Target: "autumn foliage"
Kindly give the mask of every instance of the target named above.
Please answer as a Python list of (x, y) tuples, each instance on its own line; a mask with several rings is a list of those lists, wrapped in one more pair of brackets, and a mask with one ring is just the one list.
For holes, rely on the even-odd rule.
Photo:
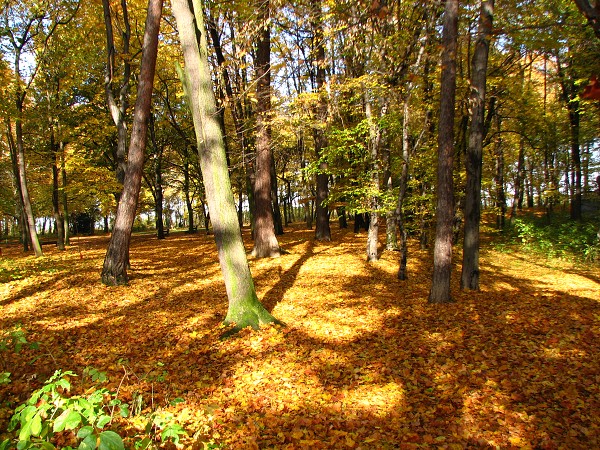
[[(227, 300), (211, 236), (173, 233), (162, 242), (149, 235), (133, 235), (131, 285), (108, 288), (97, 279), (107, 241), (107, 237), (75, 238), (66, 253), (47, 248), (45, 258), (23, 257), (17, 248), (4, 248), (0, 266), (1, 329), (20, 323), (30, 339), (40, 342), (40, 349), (2, 354), (4, 370), (12, 372), (12, 382), (0, 388), (0, 430), (4, 430), (13, 409), (58, 368), (82, 374), (86, 366), (107, 372), (110, 385), (124, 402), (138, 401), (140, 414), (115, 421), (112, 428), (130, 440), (144, 429), (143, 414), (158, 409), (170, 411), (189, 434), (179, 447), (196, 448), (358, 449), (427, 448), (598, 448), (600, 444), (600, 291), (598, 272), (563, 263), (559, 266), (518, 253), (503, 253), (488, 249), (482, 253), (482, 291), (465, 293), (458, 290), (458, 276), (453, 276), (453, 305), (427, 305), (431, 269), (431, 255), (412, 247), (408, 281), (397, 281), (397, 253), (387, 251), (379, 262), (364, 262), (364, 235), (335, 229), (331, 242), (313, 242), (313, 233), (296, 227), (279, 239), (287, 253), (275, 260), (250, 260), (260, 300), (288, 326), (244, 331), (236, 338), (220, 341)], [(75, 390), (86, 391), (92, 382), (81, 377)], [(248, 231), (244, 231), (247, 251), (251, 249)]]

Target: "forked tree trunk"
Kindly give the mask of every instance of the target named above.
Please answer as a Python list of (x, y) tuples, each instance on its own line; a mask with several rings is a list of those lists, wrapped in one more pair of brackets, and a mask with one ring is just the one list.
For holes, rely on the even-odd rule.
[(133, 223), (135, 218), (142, 177), (144, 161), (144, 154), (146, 143), (155, 69), (157, 56), (159, 26), (162, 13), (163, 0), (149, 0), (143, 41), (142, 56), (136, 102), (134, 110), (133, 123), (123, 190), (118, 206), (112, 234), (105, 258), (101, 275), (103, 283), (110, 285), (119, 285), (128, 283), (127, 268), (129, 261), (129, 248)]
[(451, 302), (450, 285), (452, 258), (452, 242), (454, 210), (453, 199), (453, 172), (454, 138), (455, 97), (456, 85), (456, 57), (458, 26), (458, 0), (446, 0), (442, 42), (443, 46), (439, 127), (438, 132), (437, 209), (436, 235), (434, 249), (434, 265), (431, 290), (428, 301), (432, 303), (444, 303)]
[(470, 108), (472, 112), (466, 159), (466, 184), (465, 207), (464, 239), (461, 284), (461, 288), (467, 290), (479, 290), (479, 257), (480, 235), (479, 230), (481, 211), (481, 193), (482, 163), (484, 131), (484, 115), (487, 72), (487, 66), (492, 27), (494, 0), (482, 0), (480, 7), (480, 13), (477, 40), (472, 62), (472, 76), (470, 102)]
[(203, 7), (200, 0), (193, 0), (193, 5), (187, 0), (172, 0), (172, 8), (177, 24), (185, 62), (185, 72), (179, 70), (192, 114), (197, 141), (201, 169), (206, 191), (220, 264), (224, 279), (229, 303), (225, 324), (236, 324), (231, 332), (250, 326), (256, 329), (262, 324), (278, 322), (258, 300), (246, 256), (236, 212), (221, 133), (215, 114), (215, 102), (210, 71), (208, 64), (207, 47), (204, 32)]
[(112, 119), (117, 129), (116, 172), (116, 176), (117, 180), (120, 184), (124, 184), (125, 173), (127, 164), (126, 160), (127, 146), (127, 129), (125, 119), (126, 114), (129, 104), (129, 99), (131, 68), (129, 56), (129, 49), (131, 34), (127, 3), (127, 0), (121, 0), (121, 10), (124, 23), (124, 27), (122, 31), (122, 41), (123, 43), (122, 54), (127, 56), (123, 59), (123, 78), (120, 82), (120, 86), (118, 95), (119, 99), (118, 103), (113, 90), (113, 84), (115, 81), (115, 60), (117, 52), (115, 48), (112, 21), (110, 10), (110, 4), (109, 0), (102, 0), (107, 44), (107, 65), (105, 71), (105, 92), (107, 104)]

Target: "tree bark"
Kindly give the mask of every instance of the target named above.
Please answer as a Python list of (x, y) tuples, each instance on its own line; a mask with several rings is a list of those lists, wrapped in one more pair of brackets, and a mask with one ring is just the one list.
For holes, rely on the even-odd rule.
[(211, 216), (221, 269), (224, 278), (229, 304), (225, 324), (235, 324), (232, 332), (250, 326), (257, 328), (262, 324), (277, 322), (258, 300), (246, 256), (237, 217), (220, 128), (215, 118), (215, 102), (210, 71), (208, 65), (207, 46), (204, 31), (203, 8), (200, 0), (193, 0), (193, 6), (186, 0), (172, 0), (172, 8), (177, 24), (185, 62), (185, 73), (180, 69), (180, 74), (192, 114), (197, 141), (201, 169)]
[(117, 180), (120, 184), (124, 183), (125, 174), (127, 163), (126, 159), (127, 149), (127, 137), (126, 115), (129, 104), (130, 78), (131, 76), (131, 65), (129, 61), (129, 50), (131, 34), (127, 3), (127, 0), (121, 0), (121, 7), (124, 24), (122, 35), (123, 46), (122, 52), (125, 57), (123, 60), (123, 78), (119, 90), (119, 101), (117, 102), (113, 89), (113, 85), (115, 74), (115, 59), (116, 51), (114, 41), (114, 35), (109, 0), (102, 0), (107, 44), (107, 65), (105, 71), (105, 92), (107, 104), (112, 119), (117, 129), (117, 145), (115, 163), (116, 176)]
[(261, 3), (259, 16), (260, 26), (259, 38), (256, 53), (256, 78), (257, 82), (256, 95), (257, 99), (256, 108), (257, 133), (256, 142), (256, 155), (254, 193), (255, 211), (254, 246), (252, 254), (256, 258), (271, 257), (280, 257), (279, 245), (275, 234), (271, 188), (272, 183), (271, 166), (273, 157), (271, 146), (271, 106), (270, 29), (270, 1), (266, 0)]
[(487, 75), (487, 67), (492, 28), (494, 0), (482, 0), (480, 6), (480, 12), (477, 36), (472, 62), (472, 75), (470, 101), (470, 108), (472, 112), (465, 163), (466, 171), (465, 215), (463, 254), (461, 282), (461, 288), (467, 290), (479, 290), (479, 261), (481, 202), (482, 159), (483, 151), (486, 85)]
[(118, 206), (112, 234), (104, 261), (102, 273), (102, 282), (108, 285), (126, 284), (128, 282), (127, 269), (129, 262), (129, 247), (133, 223), (135, 218), (141, 183), (144, 161), (144, 157), (150, 112), (154, 76), (156, 65), (159, 29), (162, 12), (163, 0), (149, 0), (143, 41), (142, 56), (136, 102), (134, 109), (133, 123), (123, 190)]
[(438, 128), (437, 211), (436, 234), (434, 249), (434, 265), (431, 290), (428, 299), (429, 303), (444, 303), (451, 302), (450, 285), (452, 262), (452, 229), (454, 213), (453, 190), (454, 121), (455, 113), (456, 71), (456, 57), (458, 26), (458, 0), (446, 0), (442, 41), (442, 66), (439, 129)]
[[(315, 154), (317, 161), (321, 159), (323, 150), (327, 145), (325, 136), (323, 126), (327, 121), (327, 102), (325, 91), (324, 93), (326, 73), (325, 46), (324, 34), (322, 22), (322, 16), (321, 3), (315, 0), (312, 0), (311, 4), (313, 11), (313, 22), (312, 24), (315, 53), (316, 75), (316, 87), (319, 97), (316, 114), (317, 124), (314, 130)], [(322, 161), (319, 164), (319, 169), (316, 178), (316, 196), (315, 239), (319, 241), (331, 241), (331, 236), (328, 207), (325, 203), (328, 197), (329, 191), (329, 181), (327, 171), (328, 167), (326, 162)]]

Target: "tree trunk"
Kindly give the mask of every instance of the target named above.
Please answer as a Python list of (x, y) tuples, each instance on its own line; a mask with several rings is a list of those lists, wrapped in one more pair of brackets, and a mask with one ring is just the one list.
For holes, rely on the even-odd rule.
[[(321, 3), (315, 0), (312, 0), (311, 4), (313, 15), (313, 21), (312, 26), (315, 52), (316, 76), (316, 87), (319, 98), (316, 114), (317, 124), (314, 130), (315, 154), (317, 161), (321, 159), (323, 150), (327, 145), (325, 136), (323, 126), (327, 121), (327, 99), (324, 91), (326, 74), (325, 45), (324, 35), (322, 21), (322, 16)], [(331, 241), (331, 236), (328, 207), (325, 203), (328, 197), (329, 191), (329, 181), (327, 171), (328, 167), (325, 161), (319, 162), (319, 169), (316, 178), (316, 218), (315, 239), (319, 241)]]
[(69, 217), (68, 203), (67, 188), (67, 177), (65, 161), (65, 156), (64, 145), (62, 140), (59, 145), (60, 150), (61, 166), (61, 175), (62, 185), (61, 183), (62, 196), (61, 200), (63, 208), (64, 234), (64, 241), (65, 245), (70, 245), (70, 231), (69, 226), (70, 222)]
[[(369, 126), (369, 141), (368, 145), (370, 152), (371, 174), (371, 200), (370, 198), (371, 219), (369, 223), (366, 252), (368, 262), (379, 260), (378, 248), (379, 210), (379, 172), (380, 168), (379, 159), (379, 147), (381, 139), (381, 130), (373, 115), (371, 100), (368, 90), (363, 85), (365, 101), (365, 113)], [(385, 111), (385, 106), (382, 110), (382, 115)]]
[(271, 175), (271, 192), (273, 215), (275, 234), (278, 235), (284, 235), (284, 230), (280, 206), (279, 201), (278, 189), (275, 160), (271, 151), (271, 163), (270, 167)]
[(432, 303), (446, 303), (452, 301), (450, 293), (450, 282), (452, 263), (452, 229), (454, 213), (453, 196), (453, 170), (454, 136), (455, 99), (456, 83), (456, 57), (458, 26), (458, 0), (446, 0), (442, 42), (442, 66), (439, 129), (438, 128), (437, 212), (436, 235), (434, 249), (434, 265), (431, 290), (428, 301)]
[[(20, 117), (17, 118), (15, 122), (17, 155), (17, 164), (19, 175), (19, 179), (22, 196), (22, 206), (27, 225), (29, 232), (29, 239), (36, 257), (43, 256), (42, 248), (41, 248), (35, 226), (35, 221), (26, 178), (26, 171), (24, 147), (23, 137), (22, 122)], [(18, 109), (18, 115), (22, 114), (22, 104)]]
[[(495, 204), (497, 213), (496, 216), (496, 225), (499, 230), (503, 230), (505, 226), (506, 210), (506, 198), (504, 184), (504, 167), (505, 165), (503, 143), (499, 133), (495, 143), (495, 150), (494, 150), (496, 166), (495, 180), (496, 190), (496, 202)], [(501, 129), (501, 120), (498, 116), (497, 120), (499, 132)]]
[(193, 0), (193, 6), (186, 0), (172, 0), (172, 8), (178, 27), (185, 63), (185, 73), (180, 70), (180, 75), (192, 114), (197, 140), (201, 169), (212, 218), (215, 239), (221, 268), (224, 278), (229, 304), (228, 312), (225, 320), (225, 324), (235, 324), (234, 331), (249, 326), (257, 328), (262, 324), (277, 322), (257, 299), (253, 281), (247, 261), (239, 227), (220, 129), (215, 117), (215, 103), (208, 61), (206, 39), (204, 33), (203, 8), (200, 0)]
[(472, 113), (466, 158), (466, 182), (464, 235), (461, 288), (467, 290), (479, 290), (479, 263), (481, 200), (482, 161), (484, 133), (484, 117), (488, 56), (492, 30), (494, 0), (481, 0), (478, 33), (472, 63), (472, 79), (471, 84), (470, 107)]
[[(63, 216), (60, 212), (59, 185), (59, 171), (56, 160), (57, 154), (53, 152), (52, 170), (53, 186), (52, 199), (54, 219), (56, 224), (57, 244), (58, 250), (65, 250), (64, 236), (65, 237)], [(53, 141), (52, 144), (54, 146)]]
[(116, 164), (116, 176), (117, 180), (120, 184), (124, 183), (125, 174), (127, 163), (126, 159), (127, 147), (127, 129), (125, 120), (125, 116), (129, 105), (129, 99), (131, 68), (129, 55), (129, 51), (131, 32), (128, 13), (127, 0), (121, 0), (121, 10), (123, 16), (124, 26), (122, 33), (122, 41), (123, 43), (122, 54), (126, 56), (123, 60), (123, 79), (120, 83), (119, 96), (119, 102), (117, 102), (113, 89), (113, 85), (115, 73), (115, 59), (116, 53), (109, 0), (102, 0), (107, 44), (107, 63), (105, 75), (105, 92), (107, 104), (112, 119), (117, 129), (117, 146), (115, 162)]
[(127, 269), (129, 262), (129, 247), (132, 229), (135, 217), (142, 176), (152, 94), (157, 55), (159, 26), (162, 13), (163, 0), (149, 0), (143, 41), (142, 56), (130, 145), (122, 195), (118, 205), (112, 234), (104, 261), (102, 273), (102, 282), (108, 285), (126, 284), (128, 282)]
[(580, 121), (579, 102), (572, 100), (569, 104), (569, 118), (570, 128), (571, 150), (571, 161), (574, 178), (572, 185), (574, 192), (571, 199), (570, 210), (570, 216), (572, 220), (582, 220), (582, 174), (580, 148)]
[(271, 146), (271, 114), (270, 29), (270, 4), (267, 0), (261, 3), (259, 15), (260, 30), (256, 53), (256, 96), (257, 100), (256, 107), (257, 134), (256, 141), (256, 157), (254, 191), (255, 213), (254, 244), (252, 255), (258, 258), (271, 257), (280, 257), (279, 245), (275, 233), (271, 189), (271, 168), (273, 156)]

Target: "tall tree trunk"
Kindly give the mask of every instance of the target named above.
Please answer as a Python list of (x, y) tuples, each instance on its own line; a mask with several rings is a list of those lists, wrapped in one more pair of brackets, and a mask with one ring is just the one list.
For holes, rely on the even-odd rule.
[(454, 119), (455, 115), (456, 69), (456, 57), (458, 26), (458, 0), (446, 0), (442, 41), (442, 64), (440, 110), (438, 135), (437, 206), (437, 212), (436, 235), (434, 249), (434, 265), (431, 290), (428, 299), (429, 303), (444, 303), (452, 301), (450, 293), (450, 282), (452, 263), (452, 229), (454, 213), (453, 192)]
[[(495, 180), (496, 190), (496, 202), (495, 204), (497, 213), (496, 218), (496, 225), (499, 230), (503, 230), (505, 226), (506, 208), (506, 198), (504, 184), (504, 169), (505, 167), (504, 152), (501, 135), (499, 132), (494, 145), (494, 151), (496, 166)], [(501, 130), (501, 120), (499, 116), (497, 119), (498, 132)]]
[(104, 261), (102, 273), (102, 281), (108, 285), (126, 284), (128, 280), (127, 269), (129, 262), (129, 248), (133, 223), (135, 218), (142, 177), (148, 125), (157, 55), (159, 26), (162, 13), (163, 0), (149, 0), (143, 42), (141, 65), (133, 120), (132, 131), (124, 182), (123, 191), (118, 206), (112, 234)]
[(23, 251), (25, 252), (29, 251), (29, 242), (30, 242), (28, 226), (23, 207), (24, 202), (23, 199), (23, 195), (21, 187), (20, 174), (18, 163), (17, 150), (12, 130), (12, 125), (9, 117), (5, 117), (6, 129), (6, 135), (10, 153), (13, 173), (18, 196), (17, 204), (18, 208), (19, 222), (21, 230), (21, 238), (23, 246)]
[(187, 144), (185, 144), (183, 152), (183, 176), (184, 174), (183, 188), (188, 218), (188, 233), (192, 233), (196, 231), (196, 229), (192, 199), (190, 193), (190, 174), (189, 153)]
[[(327, 145), (324, 130), (322, 127), (327, 121), (327, 97), (324, 91), (326, 74), (325, 44), (322, 20), (323, 20), (323, 14), (321, 8), (321, 3), (316, 0), (311, 0), (313, 19), (312, 27), (315, 52), (316, 76), (316, 87), (319, 97), (316, 115), (317, 121), (317, 125), (314, 130), (315, 154), (317, 161), (321, 159), (323, 150)], [(319, 163), (319, 170), (316, 177), (316, 218), (315, 239), (321, 241), (331, 241), (331, 236), (328, 207), (325, 203), (328, 197), (329, 191), (329, 180), (327, 172), (327, 164), (324, 160)]]
[(225, 324), (235, 324), (235, 330), (250, 326), (257, 328), (262, 324), (276, 321), (258, 300), (247, 261), (236, 212), (220, 128), (215, 119), (215, 103), (208, 61), (206, 39), (204, 33), (203, 8), (200, 0), (193, 0), (193, 6), (186, 0), (172, 0), (172, 8), (178, 27), (185, 63), (185, 72), (180, 73), (192, 114), (197, 141), (201, 169), (212, 218), (215, 239), (221, 268), (229, 301), (228, 313), (225, 319)]
[(61, 190), (62, 194), (61, 199), (63, 210), (64, 241), (65, 245), (70, 245), (70, 224), (68, 204), (67, 185), (67, 176), (65, 158), (65, 151), (64, 144), (61, 139), (59, 145), (59, 149), (61, 164)]
[(127, 164), (126, 158), (127, 150), (127, 137), (126, 114), (129, 104), (129, 99), (131, 68), (129, 51), (131, 34), (127, 3), (127, 0), (121, 0), (121, 10), (124, 22), (122, 30), (122, 54), (126, 56), (123, 59), (123, 78), (120, 83), (119, 94), (119, 101), (117, 102), (113, 89), (113, 84), (115, 81), (115, 57), (117, 53), (115, 48), (114, 39), (114, 35), (109, 0), (102, 0), (105, 26), (107, 49), (107, 63), (105, 71), (105, 92), (107, 104), (112, 119), (117, 129), (117, 145), (115, 162), (116, 177), (118, 182), (124, 184), (125, 173)]
[(22, 102), (18, 100), (18, 116), (15, 121), (17, 155), (17, 164), (19, 175), (19, 179), (22, 196), (22, 207), (27, 224), (30, 242), (36, 257), (43, 256), (42, 250), (35, 227), (35, 221), (26, 178), (26, 170), (22, 123), (21, 115), (23, 110)]
[(274, 227), (276, 235), (284, 235), (284, 230), (279, 199), (278, 187), (276, 171), (276, 166), (274, 157), (271, 151), (271, 163), (270, 167), (271, 175), (271, 193), (273, 213)]
[(464, 237), (461, 284), (461, 288), (467, 290), (479, 290), (479, 263), (481, 200), (482, 161), (484, 133), (485, 102), (488, 56), (492, 30), (494, 0), (482, 0), (480, 6), (480, 15), (476, 42), (472, 62), (472, 75), (470, 101), (470, 108), (472, 112), (466, 159), (466, 183)]
[(572, 220), (582, 220), (582, 170), (580, 150), (580, 122), (579, 101), (571, 101), (569, 104), (570, 141), (571, 139), (571, 160), (572, 170), (574, 177), (574, 183), (572, 183), (573, 191), (570, 207), (570, 216)]
[(280, 257), (279, 245), (275, 233), (271, 189), (272, 182), (271, 175), (272, 154), (271, 143), (271, 105), (270, 30), (270, 0), (261, 1), (259, 16), (260, 29), (256, 52), (256, 80), (257, 84), (256, 93), (256, 118), (257, 124), (255, 177), (254, 187), (255, 219), (253, 256), (258, 258), (269, 257)]
[(56, 224), (57, 244), (58, 250), (65, 250), (64, 236), (65, 237), (63, 216), (60, 211), (59, 184), (59, 170), (57, 162), (58, 152), (54, 141), (54, 137), (52, 133), (51, 138), (51, 145), (53, 149), (52, 156), (52, 175), (53, 183), (52, 200), (54, 219)]
[(515, 218), (518, 210), (522, 210), (523, 204), (524, 191), (525, 171), (525, 143), (524, 138), (521, 138), (519, 148), (516, 176), (515, 177), (515, 189), (514, 196), (511, 213), (511, 221)]
[[(373, 116), (372, 103), (368, 90), (363, 85), (365, 101), (365, 113), (369, 126), (369, 141), (368, 145), (370, 153), (371, 173), (371, 189), (370, 210), (371, 219), (369, 223), (366, 252), (368, 262), (379, 260), (378, 248), (379, 210), (379, 199), (380, 179), (379, 172), (380, 168), (379, 159), (379, 149), (381, 138), (381, 131), (380, 127)], [(385, 112), (385, 106), (382, 110), (383, 115)]]

